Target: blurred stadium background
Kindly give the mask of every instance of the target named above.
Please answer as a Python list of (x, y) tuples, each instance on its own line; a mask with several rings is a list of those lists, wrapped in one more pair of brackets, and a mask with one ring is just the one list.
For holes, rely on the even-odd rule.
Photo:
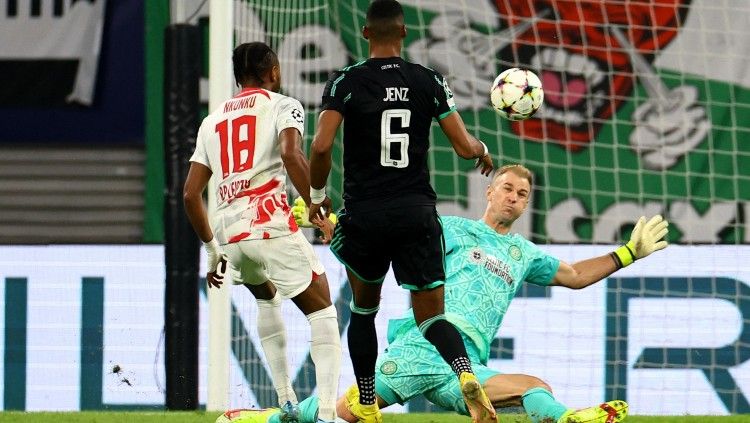
[[(408, 28), (404, 56), (447, 75), (464, 119), (500, 163), (521, 162), (536, 172), (532, 207), (514, 229), (569, 262), (607, 251), (622, 241), (639, 215), (661, 213), (671, 221), (670, 248), (582, 292), (525, 288), (514, 303), (494, 344), (491, 364), (507, 373), (526, 372), (545, 379), (564, 402), (575, 408), (615, 397), (630, 401), (632, 415), (720, 415), (750, 413), (750, 33), (750, 4), (742, 0), (461, 0), (403, 0)], [(266, 40), (281, 56), (284, 91), (308, 107), (306, 141), (309, 146), (322, 90), (329, 72), (367, 58), (367, 46), (359, 34), (368, 0), (258, 0), (50, 1), (0, 0), (0, 108), (0, 378), (0, 409), (36, 411), (207, 409), (273, 405), (275, 400), (254, 327), (255, 306), (246, 290), (234, 289), (231, 298), (212, 295), (210, 314), (196, 241), (179, 208), (181, 186), (200, 116), (234, 91), (228, 54), (235, 43)], [(441, 213), (477, 217), (483, 212), (485, 179), (454, 154), (437, 130), (430, 162)], [(489, 109), (488, 89), (496, 74), (510, 66), (529, 67), (543, 79), (546, 97), (542, 110), (528, 122), (510, 123)], [(285, 305), (295, 386), (302, 397), (315, 391), (306, 320), (289, 303)], [(324, 245), (319, 247), (340, 312), (342, 333), (347, 329), (349, 295), (343, 271)], [(378, 320), (382, 349), (387, 318), (400, 316), (408, 306), (405, 295), (390, 282)], [(328, 188), (336, 199), (341, 189), (340, 148)], [(418, 400), (392, 411), (433, 411), (428, 402)], [(354, 382), (346, 348), (341, 386)]]

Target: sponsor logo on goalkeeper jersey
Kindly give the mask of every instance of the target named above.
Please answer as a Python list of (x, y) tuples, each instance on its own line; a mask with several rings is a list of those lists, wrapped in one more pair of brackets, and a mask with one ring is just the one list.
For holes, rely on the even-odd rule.
[(474, 263), (482, 263), (484, 259), (484, 254), (482, 250), (477, 248), (470, 250), (469, 256), (469, 260)]
[[(468, 253), (469, 259), (471, 262), (481, 266), (502, 279), (511, 286), (514, 282), (514, 278), (511, 273), (511, 269), (506, 263), (494, 256), (487, 254), (482, 250), (478, 248), (474, 248)], [(520, 249), (518, 253), (520, 255)]]

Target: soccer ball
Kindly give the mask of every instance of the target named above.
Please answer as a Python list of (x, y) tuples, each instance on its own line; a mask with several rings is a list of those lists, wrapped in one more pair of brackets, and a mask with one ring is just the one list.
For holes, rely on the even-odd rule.
[(541, 82), (537, 75), (528, 70), (519, 68), (511, 68), (504, 71), (496, 77), (492, 85), (490, 92), (491, 103), (495, 111), (501, 116), (513, 121), (525, 120), (532, 116), (542, 105), (544, 95)]

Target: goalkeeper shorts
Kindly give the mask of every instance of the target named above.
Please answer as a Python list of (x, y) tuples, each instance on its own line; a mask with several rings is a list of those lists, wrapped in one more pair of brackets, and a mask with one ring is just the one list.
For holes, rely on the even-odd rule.
[(245, 240), (223, 246), (224, 251), (233, 267), (239, 271), (239, 280), (234, 280), (235, 284), (258, 285), (268, 281), (273, 283), (281, 296), (285, 298), (292, 298), (300, 294), (310, 285), (313, 275), (319, 275), (325, 272), (323, 265), (315, 254), (312, 246), (307, 240), (300, 230), (289, 235), (267, 239)]
[(397, 281), (403, 287), (410, 290), (420, 290), (431, 289), (444, 284), (445, 275), (444, 266), (444, 243), (442, 227), (434, 206), (410, 206), (406, 207), (353, 213), (342, 210), (331, 243), (331, 250), (340, 262), (366, 283), (382, 283), (391, 264)]
[[(414, 328), (396, 338), (378, 358), (376, 368), (376, 394), (389, 404), (397, 403), (402, 404), (422, 394), (428, 400), (442, 409), (465, 415), (469, 415), (460, 387), (459, 380), (453, 370), (443, 359), (434, 347), (426, 340), (418, 329)], [(474, 372), (482, 385), (491, 377), (501, 374), (500, 372), (481, 364), (478, 351), (472, 342), (463, 336), (464, 343)]]

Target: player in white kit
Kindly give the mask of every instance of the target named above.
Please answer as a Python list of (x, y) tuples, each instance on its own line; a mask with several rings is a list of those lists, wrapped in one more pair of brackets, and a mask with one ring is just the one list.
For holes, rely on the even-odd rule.
[[(311, 326), (311, 356), (315, 364), (317, 386), (321, 402), (319, 421), (334, 421), (341, 350), (336, 310), (332, 304), (324, 269), (307, 240), (298, 228), (288, 206), (285, 183), (287, 174), (302, 198), (309, 204), (309, 166), (301, 145), (304, 128), (304, 109), (298, 100), (278, 93), (281, 84), (278, 58), (270, 47), (260, 42), (240, 44), (233, 52), (235, 82), (243, 89), (235, 96), (223, 103), (203, 120), (199, 130), (196, 145), (184, 190), (184, 201), (189, 220), (206, 247), (208, 255), (209, 286), (220, 287), (226, 270), (226, 261), (239, 270), (240, 282), (256, 297), (258, 304), (257, 326), (263, 349), (272, 373), (272, 379), (287, 422), (296, 422), (297, 399), (291, 385), (287, 363), (285, 330), (280, 307), (282, 298), (290, 298), (306, 316)], [(216, 207), (210, 222), (201, 195), (213, 174), (216, 179)]]

